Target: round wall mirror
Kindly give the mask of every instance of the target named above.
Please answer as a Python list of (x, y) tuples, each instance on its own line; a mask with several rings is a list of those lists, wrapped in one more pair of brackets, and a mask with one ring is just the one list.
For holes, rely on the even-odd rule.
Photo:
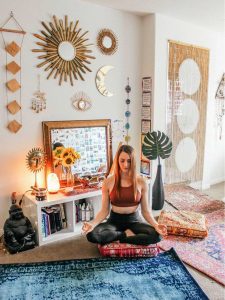
[(105, 36), (102, 41), (104, 47), (109, 49), (110, 48), (112, 47), (112, 40), (107, 36)]
[(118, 43), (117, 38), (113, 32), (109, 29), (103, 29), (98, 33), (97, 40), (97, 45), (101, 52), (106, 55), (111, 55), (116, 52), (116, 51), (118, 47)]
[(58, 47), (58, 53), (61, 58), (66, 61), (70, 61), (74, 59), (76, 55), (76, 50), (72, 43), (67, 41), (64, 41), (60, 43)]

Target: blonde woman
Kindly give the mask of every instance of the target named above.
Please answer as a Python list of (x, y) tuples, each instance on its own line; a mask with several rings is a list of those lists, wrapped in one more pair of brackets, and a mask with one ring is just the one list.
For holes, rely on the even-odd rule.
[[(165, 225), (161, 225), (157, 223), (148, 207), (148, 187), (145, 179), (136, 174), (136, 163), (134, 153), (134, 149), (128, 145), (122, 145), (118, 150), (115, 159), (114, 174), (103, 181), (102, 192), (102, 206), (100, 210), (93, 221), (84, 223), (82, 229), (90, 242), (104, 244), (119, 240), (122, 243), (127, 243), (141, 245), (147, 245), (156, 243), (160, 241), (162, 236), (167, 234), (167, 229)], [(139, 204), (141, 207), (141, 212), (146, 222), (141, 221), (138, 210)], [(106, 222), (102, 222), (109, 216)], [(110, 203), (111, 205), (111, 212), (110, 209)]]

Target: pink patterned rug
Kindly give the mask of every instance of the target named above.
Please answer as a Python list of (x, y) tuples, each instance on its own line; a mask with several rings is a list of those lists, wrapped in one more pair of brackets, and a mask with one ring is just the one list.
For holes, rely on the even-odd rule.
[(225, 285), (225, 267), (224, 269), (225, 261), (225, 215), (224, 204), (222, 201), (210, 199), (208, 196), (202, 194), (198, 191), (188, 187), (174, 185), (168, 189), (168, 185), (166, 188), (166, 196), (167, 202), (171, 203), (175, 207), (181, 210), (191, 210), (197, 212), (204, 213), (206, 218), (209, 234), (207, 238), (203, 239), (183, 237), (181, 236), (167, 236), (164, 240), (159, 243), (159, 247), (165, 250), (167, 250), (173, 247), (183, 261), (212, 278), (223, 285)]
[(200, 213), (205, 214), (218, 210), (223, 209), (225, 209), (225, 204), (223, 201), (212, 199), (208, 196), (207, 195), (202, 193), (198, 190), (192, 188), (188, 186), (182, 184), (178, 185), (179, 184), (175, 184), (173, 185), (169, 185), (165, 186), (165, 195), (166, 201), (177, 209), (180, 210), (192, 210), (192, 211)]

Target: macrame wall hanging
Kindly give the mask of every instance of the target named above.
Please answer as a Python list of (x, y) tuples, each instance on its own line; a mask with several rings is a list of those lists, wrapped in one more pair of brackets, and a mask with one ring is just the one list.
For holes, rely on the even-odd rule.
[(167, 132), (173, 143), (173, 148), (172, 155), (165, 162), (166, 170), (165, 179), (166, 183), (187, 182), (194, 182), (202, 180), (204, 155), (205, 137), (208, 79), (209, 50), (204, 48), (174, 41), (169, 41), (169, 57), (168, 80), (168, 89), (167, 126)]
[(34, 94), (34, 98), (32, 98), (32, 110), (33, 110), (37, 113), (38, 113), (46, 109), (46, 100), (45, 93), (43, 92), (41, 92), (40, 81), (40, 75), (38, 75), (38, 89)]
[[(12, 12), (11, 12), (10, 16), (0, 29), (0, 30), (4, 44), (5, 52), (5, 75), (7, 111), (7, 128), (12, 132), (17, 133), (22, 126), (22, 115), (21, 104), (22, 100), (21, 89), (22, 85), (21, 80), (21, 75), (22, 53), (21, 55), (22, 48), (25, 32), (18, 22), (14, 16)], [(17, 29), (9, 29), (8, 26), (12, 26), (12, 22)]]
[(219, 139), (222, 139), (223, 120), (223, 118), (225, 114), (225, 73), (224, 73), (220, 82), (218, 88), (216, 92), (215, 98), (216, 102), (216, 110), (217, 126), (219, 130)]

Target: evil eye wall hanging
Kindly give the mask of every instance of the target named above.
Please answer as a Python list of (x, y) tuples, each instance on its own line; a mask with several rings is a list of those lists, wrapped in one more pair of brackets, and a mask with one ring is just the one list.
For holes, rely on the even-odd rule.
[(92, 106), (91, 99), (83, 92), (77, 92), (72, 98), (72, 104), (76, 110), (81, 111), (85, 111), (91, 108)]

